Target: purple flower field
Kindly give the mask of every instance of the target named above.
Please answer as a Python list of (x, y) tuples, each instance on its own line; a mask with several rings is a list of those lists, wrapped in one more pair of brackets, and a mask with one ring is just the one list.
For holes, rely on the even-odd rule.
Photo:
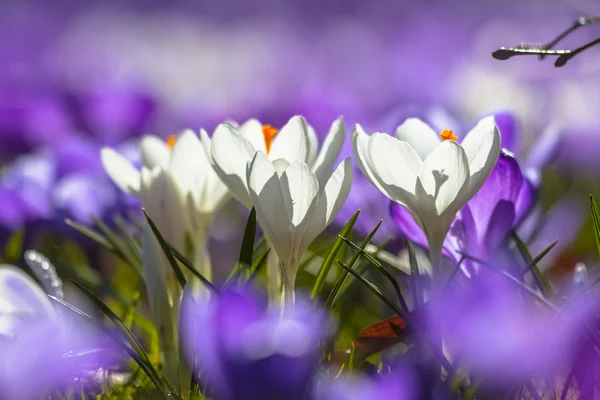
[(351, 400), (600, 399), (600, 292), (598, 288), (600, 243), (600, 7), (593, 0), (413, 1), (306, 0), (56, 1), (4, 0), (0, 4), (0, 400), (153, 399), (162, 400)]

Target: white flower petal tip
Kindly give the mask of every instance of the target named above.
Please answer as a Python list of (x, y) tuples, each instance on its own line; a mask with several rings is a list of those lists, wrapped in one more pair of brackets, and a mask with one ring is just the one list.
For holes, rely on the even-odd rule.
[(140, 173), (128, 160), (111, 148), (103, 148), (101, 151), (101, 161), (104, 168), (108, 175), (120, 189), (129, 194), (137, 194), (140, 190)]

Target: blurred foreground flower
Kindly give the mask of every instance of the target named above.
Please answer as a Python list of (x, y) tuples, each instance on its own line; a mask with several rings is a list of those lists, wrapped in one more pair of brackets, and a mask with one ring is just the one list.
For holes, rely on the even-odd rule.
[[(198, 270), (204, 277), (211, 280), (211, 266), (207, 250), (208, 230), (215, 214), (227, 199), (227, 190), (213, 170), (195, 133), (191, 131), (185, 131), (178, 137), (171, 137), (167, 143), (156, 137), (145, 137), (141, 143), (143, 165), (140, 172), (121, 155), (109, 148), (102, 149), (102, 161), (107, 173), (122, 190), (140, 198), (142, 205), (165, 239), (178, 250), (191, 259)], [(144, 277), (150, 300), (155, 323), (161, 336), (166, 371), (171, 381), (175, 385), (178, 368), (176, 344), (177, 339), (176, 328), (182, 290), (166, 257), (148, 223), (144, 227), (142, 241)]]
[(326, 338), (329, 328), (327, 316), (309, 303), (298, 302), (294, 308), (269, 307), (263, 297), (246, 289), (240, 290), (228, 290), (217, 297), (195, 299), (187, 295), (182, 304), (182, 313), (187, 359), (193, 365), (196, 361), (202, 382), (208, 383), (203, 392), (216, 400), (268, 400), (273, 399), (306, 400), (310, 398), (311, 387), (318, 365), (320, 353), (320, 342)]
[(430, 317), (437, 321), (443, 321), (445, 342), (452, 356), (469, 370), (473, 378), (487, 380), (491, 386), (521, 382), (525, 379), (548, 376), (564, 371), (577, 362), (577, 352), (583, 339), (587, 336), (597, 308), (593, 296), (586, 295), (576, 300), (570, 298), (569, 305), (557, 310), (539, 303), (518, 284), (495, 269), (482, 269), (479, 274), (468, 280), (462, 280), (462, 285), (456, 282), (442, 295), (442, 301), (435, 303)]
[(418, 225), (425, 234), (434, 268), (440, 265), (444, 239), (457, 213), (468, 202), (484, 183), (496, 163), (500, 150), (500, 135), (492, 116), (480, 121), (458, 146), (456, 142), (457, 138), (452, 131), (444, 130), (439, 137), (427, 124), (416, 118), (407, 119), (396, 131), (396, 138), (378, 132), (370, 137), (357, 124), (353, 134), (353, 148), (356, 160), (361, 170), (378, 189), (392, 200), (406, 207), (410, 212)]
[[(502, 151), (494, 168), (482, 187), (462, 209), (452, 223), (444, 241), (443, 254), (450, 257), (456, 263), (461, 258), (463, 253), (486, 261), (491, 257), (508, 234), (526, 217), (533, 206), (535, 198), (535, 191), (532, 184), (523, 176), (516, 160), (511, 155)], [(427, 239), (408, 210), (397, 203), (391, 203), (391, 214), (403, 235), (420, 246), (427, 248)], [(465, 259), (461, 265), (468, 275), (478, 266)], [(464, 268), (467, 264), (471, 268)]]
[(75, 385), (85, 383), (80, 378), (89, 378), (96, 371), (104, 367), (116, 355), (107, 349), (95, 349), (96, 338), (88, 332), (88, 328), (68, 319), (61, 313), (55, 310), (44, 292), (30, 277), (16, 267), (8, 265), (0, 265), (0, 350), (2, 354), (0, 361), (0, 398), (5, 399), (36, 399), (47, 390), (65, 385)]

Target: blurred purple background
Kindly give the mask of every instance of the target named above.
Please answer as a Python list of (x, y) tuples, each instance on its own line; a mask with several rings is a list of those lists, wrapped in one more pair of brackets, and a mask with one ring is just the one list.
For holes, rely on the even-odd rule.
[[(505, 62), (492, 59), (491, 52), (501, 46), (515, 46), (522, 42), (542, 43), (552, 39), (579, 17), (600, 14), (600, 7), (590, 0), (405, 1), (311, 0), (66, 1), (4, 1), (0, 2), (0, 156), (5, 164), (20, 162), (25, 153), (33, 165), (46, 164), (51, 173), (15, 174), (13, 164), (0, 179), (0, 194), (5, 206), (0, 213), (0, 225), (9, 229), (40, 219), (61, 223), (65, 215), (87, 225), (92, 215), (106, 218), (131, 205), (106, 178), (99, 165), (98, 149), (106, 145), (123, 149), (135, 146), (135, 138), (147, 133), (168, 136), (186, 127), (211, 130), (226, 118), (241, 120), (252, 117), (279, 127), (295, 114), (303, 114), (322, 137), (335, 117), (344, 115), (349, 130), (356, 121), (368, 129), (391, 132), (403, 117), (430, 112), (434, 107), (451, 115), (458, 126), (468, 126), (485, 114), (501, 112), (514, 116), (521, 155), (534, 151), (540, 135), (551, 125), (563, 135), (559, 153), (550, 168), (564, 175), (600, 172), (600, 157), (596, 156), (600, 142), (600, 47), (582, 54), (560, 70), (553, 66), (553, 59), (540, 62), (534, 57), (518, 57)], [(387, 202), (358, 176), (344, 218), (360, 207), (367, 211), (360, 229), (369, 232), (379, 218), (387, 217)], [(585, 27), (568, 38), (561, 47), (573, 48), (599, 36), (600, 26)], [(388, 224), (380, 235), (394, 235), (394, 229)]]

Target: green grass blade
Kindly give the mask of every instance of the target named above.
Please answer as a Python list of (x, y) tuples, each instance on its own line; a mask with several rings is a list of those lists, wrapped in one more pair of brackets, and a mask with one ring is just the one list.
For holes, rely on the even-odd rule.
[(249, 278), (248, 277), (248, 282), (252, 282), (258, 273), (266, 263), (269, 254), (271, 250), (270, 248), (265, 248), (261, 254), (260, 255), (255, 261), (251, 267), (251, 274)]
[[(325, 309), (329, 309), (333, 307), (333, 305), (338, 297), (340, 291), (342, 287), (345, 282), (348, 275), (348, 271), (342, 271), (329, 295), (327, 300), (325, 304)], [(376, 227), (370, 233), (361, 244), (362, 245), (358, 248), (362, 251), (368, 245), (379, 228), (381, 226), (382, 220), (380, 220)], [(360, 257), (360, 252), (356, 252), (352, 258), (348, 266), (352, 269)], [(341, 239), (343, 243), (349, 241), (340, 234), (339, 239)]]
[(559, 241), (555, 241), (534, 258), (529, 264), (522, 272), (522, 276), (531, 270), (532, 270), (533, 266), (537, 265), (548, 253), (558, 242)]
[(159, 381), (165, 384), (167, 384), (160, 379), (160, 376), (152, 364), (148, 356), (138, 340), (124, 322), (105, 304), (86, 288), (82, 285), (75, 281), (71, 281), (106, 317), (117, 327), (122, 340), (128, 345), (139, 358), (142, 363), (145, 367), (139, 366), (146, 369)]
[(413, 243), (406, 239), (406, 243), (409, 257), (409, 265), (411, 270), (411, 274), (409, 282), (413, 296), (414, 307), (418, 308), (422, 306), (424, 302), (423, 296), (424, 292), (421, 287), (420, 282), (420, 278), (421, 276), (419, 271), (418, 264)]
[(225, 286), (228, 286), (231, 280), (239, 276), (242, 270), (246, 269), (246, 277), (250, 276), (250, 266), (251, 266), (254, 254), (254, 244), (256, 233), (256, 212), (254, 206), (250, 213), (246, 224), (239, 256), (238, 261), (225, 282)]
[(17, 262), (21, 256), (23, 250), (24, 234), (24, 230), (25, 229), (21, 228), (12, 233), (7, 241), (5, 247), (5, 254), (8, 262), (13, 263)]
[(184, 289), (186, 284), (186, 279), (177, 262), (171, 250), (173, 247), (167, 243), (160, 233), (158, 229), (152, 220), (143, 208), (143, 212), (147, 222), (158, 241), (163, 251), (166, 256), (168, 261), (172, 268), (177, 279), (180, 284), (181, 288)]
[(181, 262), (184, 267), (185, 267), (197, 278), (211, 291), (216, 294), (220, 294), (219, 289), (215, 287), (212, 283), (196, 270), (192, 263), (176, 249), (167, 243), (168, 249), (170, 253), (173, 257)]
[(589, 197), (590, 201), (590, 206), (593, 225), (594, 233), (596, 241), (596, 246), (599, 257), (600, 257), (600, 210), (597, 203), (591, 194)]
[(386, 278), (390, 282), (393, 287), (402, 308), (407, 312), (409, 312), (408, 306), (401, 292), (401, 290), (396, 280), (390, 272), (379, 262), (371, 255), (364, 250), (365, 247), (360, 247), (355, 244), (346, 238), (343, 238), (346, 243), (361, 256), (365, 258), (368, 262), (379, 270)]
[(105, 237), (98, 233), (88, 228), (76, 223), (69, 219), (65, 219), (65, 223), (72, 228), (112, 252), (116, 252), (115, 248), (112, 245)]
[(124, 244), (124, 240), (115, 233), (103, 222), (97, 218), (93, 218), (94, 222), (100, 231), (113, 247), (115, 253), (123, 260), (130, 265), (137, 271), (142, 271), (142, 261)]
[(343, 241), (340, 237), (347, 237), (351, 231), (360, 213), (359, 209), (344, 227), (339, 236), (326, 256), (313, 285), (311, 292), (311, 299), (315, 297), (321, 291), (327, 276), (339, 252), (342, 247)]
[(534, 275), (535, 280), (538, 286), (544, 297), (548, 298), (547, 297), (552, 294), (552, 289), (549, 282), (546, 278), (541, 272), (535, 263), (526, 245), (520, 238), (517, 233), (513, 229), (511, 235), (519, 251), (525, 260), (528, 264), (528, 265), (532, 264), (531, 269)]

